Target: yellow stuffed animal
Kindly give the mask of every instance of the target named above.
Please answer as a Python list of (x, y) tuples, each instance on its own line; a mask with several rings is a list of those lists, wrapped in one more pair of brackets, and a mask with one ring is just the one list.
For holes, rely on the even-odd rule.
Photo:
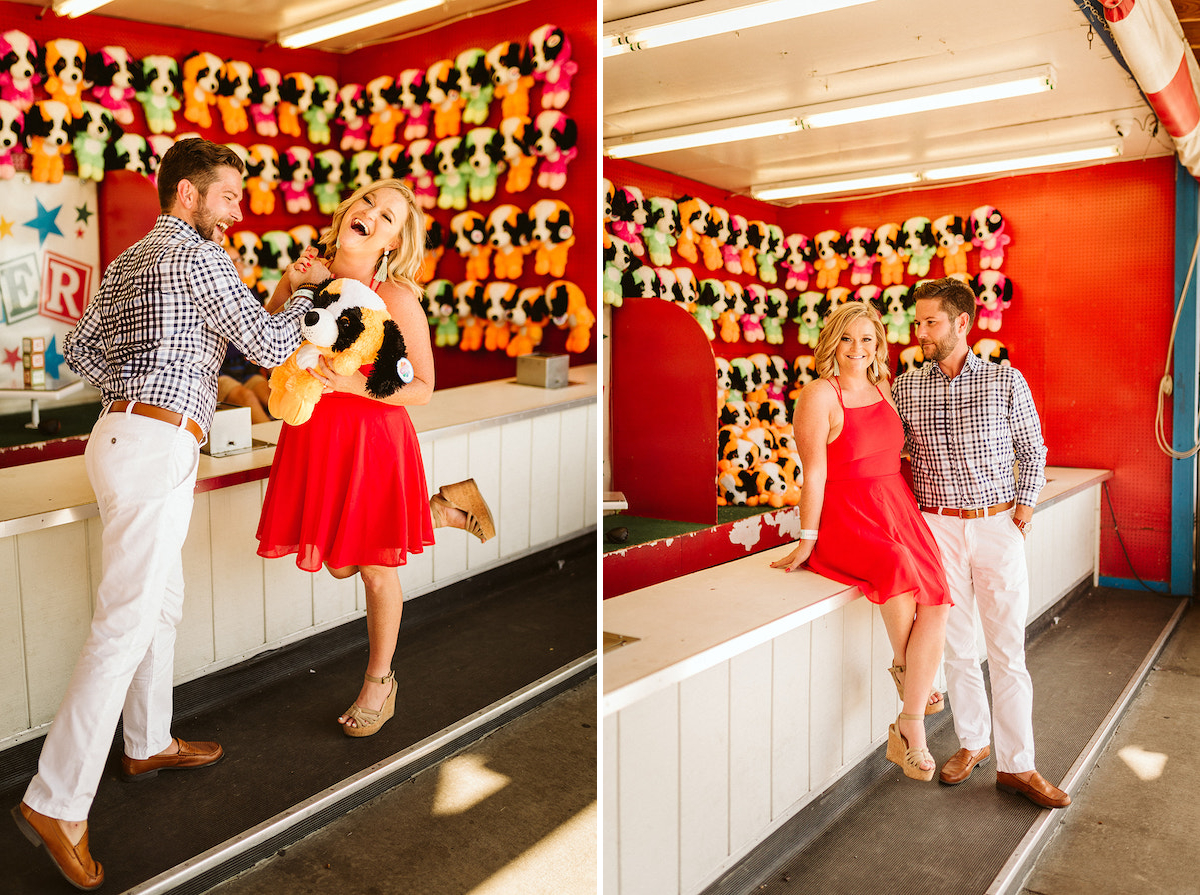
[(387, 398), (413, 379), (413, 368), (407, 357), (403, 336), (378, 295), (360, 281), (339, 277), (323, 284), (314, 297), (314, 307), (304, 318), (301, 333), (305, 340), (287, 361), (274, 369), (270, 378), (271, 391), (268, 406), (270, 414), (292, 425), (302, 424), (309, 419), (322, 393), (322, 383), (308, 372), (322, 356), (338, 375), (348, 375), (367, 364), (373, 364), (366, 383), (367, 393), (376, 398)]

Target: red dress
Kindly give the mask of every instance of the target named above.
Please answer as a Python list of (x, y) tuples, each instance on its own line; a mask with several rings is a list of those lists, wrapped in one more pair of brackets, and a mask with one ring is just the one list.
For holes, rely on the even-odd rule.
[[(845, 584), (858, 586), (870, 601), (879, 604), (898, 594), (913, 591), (918, 604), (935, 605), (952, 603), (939, 549), (900, 471), (900, 456), (904, 441), (903, 426), (896, 411), (880, 392), (881, 401), (862, 407), (844, 407), (844, 424), (837, 438), (827, 446), (827, 476), (820, 522), (820, 534), (806, 567), (822, 575)], [(833, 382), (840, 403), (842, 390)]]
[(295, 427), (284, 423), (270, 473), (257, 533), (259, 556), (274, 558), (297, 553), (296, 565), (309, 572), (320, 570), (324, 562), (338, 569), (350, 565), (401, 566), (408, 555), (434, 543), (426, 480), (418, 440), (406, 408), (336, 391), (320, 398), (309, 421)]

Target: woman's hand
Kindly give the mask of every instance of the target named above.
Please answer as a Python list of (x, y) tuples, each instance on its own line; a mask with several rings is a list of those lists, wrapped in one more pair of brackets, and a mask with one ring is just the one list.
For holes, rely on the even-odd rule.
[(815, 546), (815, 541), (807, 540), (801, 540), (789, 554), (770, 564), (772, 568), (782, 568), (789, 572), (793, 571), (804, 563), (811, 555)]
[(329, 270), (323, 262), (318, 259), (317, 249), (310, 246), (304, 250), (299, 259), (285, 268), (285, 275), (292, 291), (303, 285), (315, 285), (323, 282), (332, 276)]
[(309, 368), (308, 372), (323, 384), (322, 394), (327, 394), (331, 392), (343, 392), (361, 395), (365, 394), (365, 377), (357, 370), (350, 374), (345, 376), (338, 374), (330, 367), (326, 358), (322, 355), (318, 359), (318, 366)]

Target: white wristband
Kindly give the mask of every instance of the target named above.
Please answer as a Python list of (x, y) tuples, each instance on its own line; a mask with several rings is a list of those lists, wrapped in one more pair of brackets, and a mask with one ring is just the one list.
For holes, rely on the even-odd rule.
[(815, 541), (818, 537), (818, 530), (810, 530), (802, 529), (799, 534), (800, 540), (810, 540)]

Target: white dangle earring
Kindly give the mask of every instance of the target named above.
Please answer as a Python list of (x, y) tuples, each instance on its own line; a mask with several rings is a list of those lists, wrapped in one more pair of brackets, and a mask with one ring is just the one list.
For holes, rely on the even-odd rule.
[(376, 283), (383, 283), (388, 277), (388, 263), (390, 254), (390, 250), (385, 250), (374, 278)]

